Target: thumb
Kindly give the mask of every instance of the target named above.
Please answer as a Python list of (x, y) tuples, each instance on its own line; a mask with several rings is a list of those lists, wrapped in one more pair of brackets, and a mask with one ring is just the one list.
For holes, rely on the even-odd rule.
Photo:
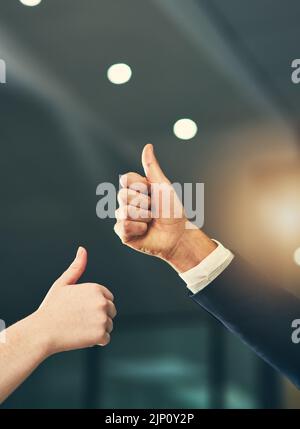
[(61, 276), (57, 281), (56, 283), (62, 286), (73, 284), (77, 283), (80, 278), (84, 272), (86, 268), (87, 262), (87, 251), (83, 247), (79, 247), (76, 256), (74, 260), (64, 273)]
[(150, 183), (170, 183), (169, 181), (164, 174), (156, 158), (154, 153), (154, 149), (152, 144), (147, 144), (144, 148), (142, 155), (142, 163), (146, 177)]

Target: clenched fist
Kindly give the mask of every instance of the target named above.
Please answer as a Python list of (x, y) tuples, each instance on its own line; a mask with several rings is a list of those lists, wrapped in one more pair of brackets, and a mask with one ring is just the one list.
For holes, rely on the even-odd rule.
[(93, 283), (76, 284), (81, 276), (84, 272), (87, 264), (87, 251), (83, 248), (79, 248), (75, 259), (69, 267), (52, 286), (40, 307), (33, 315), (39, 327), (39, 335), (46, 337), (47, 349), (49, 355), (59, 352), (83, 348), (96, 345), (106, 346), (110, 341), (110, 335), (113, 329), (113, 320), (116, 315), (116, 310), (113, 302), (114, 298), (111, 292), (103, 286)]
[(216, 244), (201, 231), (197, 229), (187, 220), (183, 207), (170, 182), (161, 169), (154, 153), (153, 146), (149, 144), (143, 149), (142, 161), (145, 177), (133, 172), (122, 175), (120, 181), (122, 188), (119, 192), (118, 197), (119, 207), (116, 212), (116, 218), (115, 231), (123, 243), (140, 252), (159, 257), (169, 263), (179, 272), (187, 271), (199, 263), (216, 248)]

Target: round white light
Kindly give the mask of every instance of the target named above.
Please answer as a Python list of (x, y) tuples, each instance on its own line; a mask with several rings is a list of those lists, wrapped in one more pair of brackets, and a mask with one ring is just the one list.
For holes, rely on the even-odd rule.
[(21, 3), (27, 6), (36, 6), (40, 4), (42, 0), (20, 0)]
[(189, 119), (181, 119), (176, 122), (174, 126), (174, 133), (177, 138), (184, 140), (189, 140), (195, 137), (198, 131), (198, 129), (197, 125), (193, 120)]
[(300, 247), (296, 249), (294, 253), (294, 262), (298, 265), (300, 266)]
[(117, 85), (124, 84), (128, 82), (131, 79), (132, 75), (132, 71), (130, 67), (126, 64), (121, 63), (119, 64), (115, 64), (113, 65), (108, 69), (107, 76), (110, 82)]

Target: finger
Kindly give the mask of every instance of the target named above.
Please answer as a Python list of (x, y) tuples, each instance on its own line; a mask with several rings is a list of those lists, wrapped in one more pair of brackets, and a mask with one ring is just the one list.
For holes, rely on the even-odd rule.
[(107, 299), (111, 301), (114, 301), (114, 295), (110, 292), (111, 291), (104, 286), (101, 286), (103, 294), (105, 297)]
[(84, 272), (86, 268), (87, 262), (87, 251), (83, 247), (79, 247), (76, 256), (74, 260), (69, 267), (60, 277), (55, 283), (57, 284), (64, 285), (76, 284)]
[(106, 326), (106, 332), (110, 334), (111, 334), (111, 333), (113, 330), (113, 320), (110, 318), (108, 318)]
[(98, 345), (103, 346), (105, 346), (109, 344), (110, 342), (110, 338), (111, 340), (110, 334), (108, 332), (104, 332), (106, 333), (103, 336), (103, 338), (100, 344)]
[(114, 228), (115, 232), (119, 237), (123, 243), (125, 243), (142, 236), (146, 234), (147, 230), (147, 223), (126, 220), (124, 221), (119, 221), (115, 224)]
[(170, 183), (166, 176), (164, 174), (154, 153), (154, 149), (152, 144), (147, 144), (144, 148), (142, 155), (142, 163), (146, 177), (150, 183)]
[(124, 220), (132, 220), (138, 222), (144, 222), (148, 223), (152, 221), (152, 216), (151, 211), (132, 206), (121, 206), (123, 207), (120, 207), (116, 210), (115, 215), (116, 219), (121, 221)]
[(116, 307), (115, 306), (112, 301), (109, 301), (108, 299), (107, 304), (107, 313), (110, 318), (113, 319), (116, 317), (117, 313)]
[(144, 194), (131, 189), (125, 188), (123, 188), (119, 191), (118, 196), (118, 201), (120, 206), (123, 206), (130, 205), (145, 209), (146, 210), (151, 207), (151, 201), (150, 197)]
[(123, 188), (129, 188), (141, 193), (148, 195), (150, 192), (150, 186), (146, 178), (136, 173), (134, 173), (130, 172), (130, 173), (125, 174), (120, 177), (120, 183)]

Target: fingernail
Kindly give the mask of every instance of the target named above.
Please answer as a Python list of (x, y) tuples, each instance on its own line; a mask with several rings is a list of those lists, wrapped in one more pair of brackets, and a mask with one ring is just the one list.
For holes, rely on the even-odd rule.
[(80, 246), (77, 251), (76, 258), (80, 256), (83, 252), (83, 247)]

